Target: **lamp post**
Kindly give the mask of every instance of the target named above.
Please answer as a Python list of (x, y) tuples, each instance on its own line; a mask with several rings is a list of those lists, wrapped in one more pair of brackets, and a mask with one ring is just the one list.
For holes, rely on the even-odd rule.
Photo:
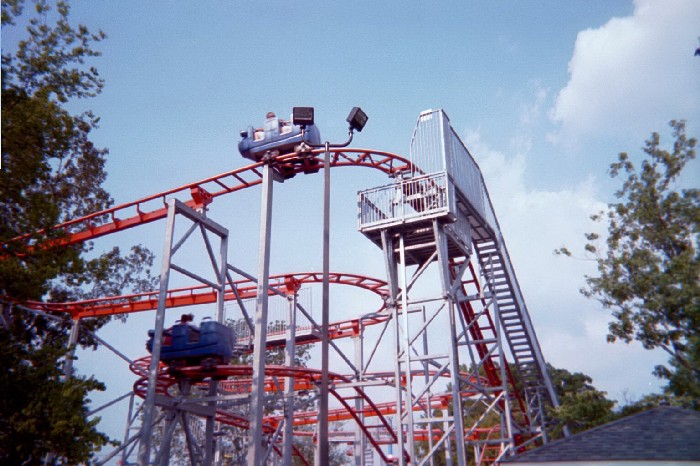
[[(330, 149), (346, 147), (350, 144), (353, 138), (354, 131), (360, 132), (366, 124), (368, 117), (359, 107), (353, 107), (346, 120), (349, 125), (349, 138), (344, 144), (333, 144), (327, 141), (322, 145), (306, 144), (310, 147), (324, 147), (324, 197), (323, 220), (323, 268), (322, 291), (321, 368), (321, 380), (318, 430), (319, 454), (321, 466), (327, 466), (329, 462), (329, 450), (328, 433), (329, 429), (328, 416), (329, 382), (329, 285), (330, 251), (329, 247), (330, 231)], [(293, 124), (302, 126), (302, 142), (304, 139), (305, 127), (314, 124), (314, 107), (293, 107)]]

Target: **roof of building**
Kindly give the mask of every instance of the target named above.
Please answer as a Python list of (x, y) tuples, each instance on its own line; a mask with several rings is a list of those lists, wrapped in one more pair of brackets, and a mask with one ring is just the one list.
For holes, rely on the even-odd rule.
[(650, 410), (626, 417), (572, 436), (551, 442), (543, 446), (503, 460), (503, 462), (526, 463), (530, 462), (599, 461), (663, 460), (686, 461), (700, 461), (700, 412), (669, 406), (662, 406)]

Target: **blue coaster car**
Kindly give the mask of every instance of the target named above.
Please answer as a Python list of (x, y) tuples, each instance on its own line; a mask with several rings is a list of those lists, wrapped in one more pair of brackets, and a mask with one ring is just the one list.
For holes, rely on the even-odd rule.
[[(232, 358), (234, 339), (234, 332), (231, 328), (212, 320), (203, 321), (199, 327), (191, 324), (184, 318), (183, 321), (164, 331), (161, 352), (161, 360), (172, 368), (195, 365), (212, 366), (216, 364), (226, 363)], [(148, 330), (149, 339), (146, 344), (147, 351), (152, 353), (154, 330)]]
[[(241, 131), (242, 140), (238, 144), (238, 149), (242, 156), (258, 163), (268, 151), (277, 151), (281, 154), (290, 153), (294, 151), (296, 147), (302, 143), (302, 134), (301, 127), (293, 125), (291, 122), (275, 118), (268, 118), (265, 122), (263, 128), (255, 128), (250, 126), (247, 131)], [(306, 128), (303, 141), (309, 144), (320, 145), (320, 133), (316, 125), (311, 125)]]

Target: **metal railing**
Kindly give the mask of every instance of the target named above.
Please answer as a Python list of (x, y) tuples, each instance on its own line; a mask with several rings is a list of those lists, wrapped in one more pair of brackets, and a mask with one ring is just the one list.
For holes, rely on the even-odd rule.
[(391, 223), (402, 223), (417, 219), (430, 218), (448, 214), (450, 210), (450, 202), (446, 174), (444, 172), (398, 180), (393, 184), (359, 192), (359, 226), (361, 230)]

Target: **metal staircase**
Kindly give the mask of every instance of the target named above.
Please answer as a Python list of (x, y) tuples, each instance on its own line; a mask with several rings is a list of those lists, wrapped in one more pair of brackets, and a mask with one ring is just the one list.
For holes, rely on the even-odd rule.
[(542, 407), (543, 403), (556, 405), (557, 401), (554, 392), (539, 345), (523, 300), (506, 251), (504, 246), (499, 247), (494, 239), (475, 242), (475, 251), (480, 267), (500, 312), (500, 323), (509, 349), (520, 380), (524, 388), (524, 397), (527, 404), (526, 410), (532, 425), (542, 427), (545, 423)]

